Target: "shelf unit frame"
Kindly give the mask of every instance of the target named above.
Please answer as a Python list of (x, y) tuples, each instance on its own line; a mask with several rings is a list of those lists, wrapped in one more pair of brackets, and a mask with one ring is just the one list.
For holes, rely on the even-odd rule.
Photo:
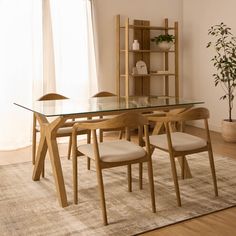
[[(126, 17), (124, 26), (121, 26), (121, 22), (120, 15), (117, 15), (116, 18), (116, 94), (121, 97), (121, 80), (124, 79), (125, 81), (125, 96), (129, 97), (130, 82), (130, 78), (134, 78), (136, 81), (143, 77), (143, 85), (150, 87), (149, 81), (151, 77), (156, 76), (160, 76), (164, 77), (164, 88), (165, 92), (164, 96), (169, 96), (169, 83), (171, 78), (169, 77), (174, 77), (174, 88), (175, 92), (174, 97), (179, 98), (179, 46), (179, 39), (178, 22), (174, 22), (174, 27), (169, 27), (168, 22), (168, 18), (164, 19), (164, 26), (150, 26), (148, 21), (134, 20), (135, 25), (130, 24), (128, 16)], [(129, 48), (130, 42), (130, 30), (134, 30), (136, 29), (149, 30), (154, 30), (163, 31), (164, 34), (168, 34), (171, 29), (175, 37), (175, 41), (174, 50), (167, 51), (163, 51), (156, 49), (142, 49), (142, 44), (140, 50), (132, 50)], [(165, 71), (169, 71), (169, 53), (174, 53), (174, 72), (167, 74), (150, 73), (146, 75), (134, 75), (130, 73), (129, 68), (129, 59), (130, 53), (134, 53), (134, 55), (142, 55), (142, 58), (145, 54), (147, 55), (153, 53), (164, 53), (164, 67)], [(124, 57), (125, 63), (125, 71), (122, 75), (120, 69), (121, 61), (121, 54), (125, 54), (122, 57)], [(123, 49), (120, 48), (121, 40), (121, 30), (124, 30), (124, 38), (125, 48)], [(148, 68), (151, 65), (147, 65)], [(144, 95), (150, 95), (150, 91), (149, 94)], [(140, 25), (143, 23), (144, 25)], [(141, 22), (141, 24), (138, 23)], [(135, 32), (132, 33), (135, 34)], [(145, 89), (148, 90), (148, 88)]]

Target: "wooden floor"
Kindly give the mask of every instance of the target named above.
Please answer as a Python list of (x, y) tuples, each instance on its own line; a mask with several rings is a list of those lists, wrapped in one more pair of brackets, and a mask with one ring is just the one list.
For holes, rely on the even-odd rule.
[[(149, 236), (194, 236), (198, 235), (207, 236), (236, 236), (236, 207), (232, 208), (215, 213), (190, 220), (170, 226), (165, 227), (160, 229), (142, 234), (142, 235)], [(0, 165), (4, 165), (9, 164), (27, 161), (29, 161), (31, 157), (31, 147), (21, 149), (14, 151), (8, 151), (0, 152)], [(236, 159), (236, 144), (230, 143), (225, 143), (219, 134), (215, 132), (211, 132), (211, 135), (214, 153), (220, 154), (226, 156)], [(203, 130), (198, 128), (190, 127), (186, 127), (187, 132), (200, 136), (203, 136)], [(65, 156), (67, 149), (65, 145), (60, 145), (60, 153)]]

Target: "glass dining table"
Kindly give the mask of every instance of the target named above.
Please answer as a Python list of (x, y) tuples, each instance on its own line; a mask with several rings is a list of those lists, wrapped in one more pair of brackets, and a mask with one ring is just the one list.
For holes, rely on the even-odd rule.
[(50, 158), (58, 199), (60, 206), (65, 207), (68, 205), (63, 173), (60, 159), (56, 137), (57, 130), (64, 125), (68, 119), (84, 118), (107, 115), (115, 115), (128, 112), (132, 112), (145, 113), (155, 111), (168, 111), (180, 108), (190, 108), (195, 105), (204, 103), (201, 101), (196, 101), (176, 98), (164, 97), (132, 96), (134, 97), (104, 97), (85, 99), (80, 99), (76, 100), (70, 99), (57, 100), (37, 101), (28, 104), (14, 103), (14, 104), (34, 113), (40, 126), (40, 139), (37, 151), (36, 160), (34, 167), (32, 179), (36, 181), (40, 180), (40, 176), (42, 171), (47, 150), (49, 151)]

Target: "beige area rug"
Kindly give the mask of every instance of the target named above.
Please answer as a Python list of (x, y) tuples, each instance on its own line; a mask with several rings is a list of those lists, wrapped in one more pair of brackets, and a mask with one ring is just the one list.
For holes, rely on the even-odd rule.
[(47, 164), (46, 178), (37, 182), (31, 181), (32, 169), (31, 162), (5, 166), (0, 166), (0, 235), (58, 235), (132, 235), (164, 226), (212, 212), (232, 206), (236, 204), (236, 163), (233, 159), (217, 156), (215, 156), (215, 161), (218, 181), (219, 197), (214, 197), (212, 182), (207, 155), (206, 153), (191, 156), (188, 158), (190, 166), (194, 179), (179, 180), (182, 200), (182, 207), (177, 207), (174, 188), (170, 170), (170, 165), (168, 156), (164, 153), (156, 150), (153, 157), (157, 212), (152, 214), (151, 209), (149, 190), (147, 180), (147, 172), (145, 168), (144, 173), (144, 189), (140, 191), (138, 188), (138, 166), (133, 166), (133, 193), (127, 192), (126, 167), (105, 170), (104, 174), (105, 190), (109, 225), (103, 227), (99, 197), (97, 192), (96, 175), (93, 167), (91, 171), (86, 171), (86, 158), (81, 158), (79, 162), (79, 205), (72, 205), (72, 178), (71, 173), (72, 167), (71, 162), (62, 157), (62, 162), (69, 204), (66, 208), (59, 207), (56, 197), (52, 174), (49, 161)]

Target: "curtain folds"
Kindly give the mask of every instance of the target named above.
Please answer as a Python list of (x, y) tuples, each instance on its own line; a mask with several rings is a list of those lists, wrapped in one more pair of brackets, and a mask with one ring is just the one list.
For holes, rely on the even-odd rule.
[(13, 102), (18, 102), (24, 104), (30, 104), (33, 100), (35, 88), (37, 87), (37, 93), (41, 94), (42, 72), (42, 23), (41, 19), (42, 13), (41, 2), (37, 0), (0, 0), (0, 30), (1, 34), (0, 41), (0, 105), (0, 150), (7, 150), (25, 146), (30, 144), (30, 138), (31, 136), (30, 127), (33, 114), (13, 105)]
[(89, 54), (89, 60), (88, 62), (90, 66), (89, 73), (89, 77), (92, 82), (91, 84), (90, 82), (90, 96), (92, 96), (96, 93), (98, 92), (98, 47), (97, 34), (97, 30), (95, 16), (94, 0), (88, 0), (86, 3), (86, 8), (88, 27), (88, 37), (89, 47), (89, 51), (88, 56)]
[(0, 79), (1, 83), (0, 88), (1, 113), (0, 118), (0, 150), (9, 150), (30, 145), (31, 139), (32, 113), (28, 111), (13, 105), (14, 102), (25, 104), (31, 103), (44, 94), (50, 92), (55, 92), (60, 93), (70, 98), (87, 98), (97, 92), (97, 78), (95, 38), (94, 30), (92, 24), (92, 1), (87, 0), (0, 0), (0, 30), (2, 37), (0, 37)]
[(56, 87), (56, 91), (70, 98), (88, 98), (97, 91), (97, 81), (95, 59), (95, 55), (92, 25), (90, 0), (51, 0), (51, 9), (52, 23), (54, 47), (55, 61)]
[(53, 37), (56, 37), (53, 35), (52, 22), (51, 13), (50, 0), (43, 0), (42, 3), (42, 8), (43, 36), (43, 92), (44, 94), (52, 92), (56, 92), (56, 86), (55, 69), (54, 48)]
[(93, 58), (94, 74), (94, 80), (96, 80), (97, 81), (96, 86), (98, 91), (96, 91), (96, 94), (99, 90), (100, 92), (99, 83), (99, 61), (99, 49), (98, 34), (98, 30), (97, 21), (98, 23), (96, 12), (96, 1), (94, 0), (89, 0), (87, 3), (88, 20), (90, 20), (90, 27), (91, 33), (89, 34), (92, 40), (93, 41), (89, 44), (94, 46), (92, 47), (94, 51), (90, 54), (95, 56)]

